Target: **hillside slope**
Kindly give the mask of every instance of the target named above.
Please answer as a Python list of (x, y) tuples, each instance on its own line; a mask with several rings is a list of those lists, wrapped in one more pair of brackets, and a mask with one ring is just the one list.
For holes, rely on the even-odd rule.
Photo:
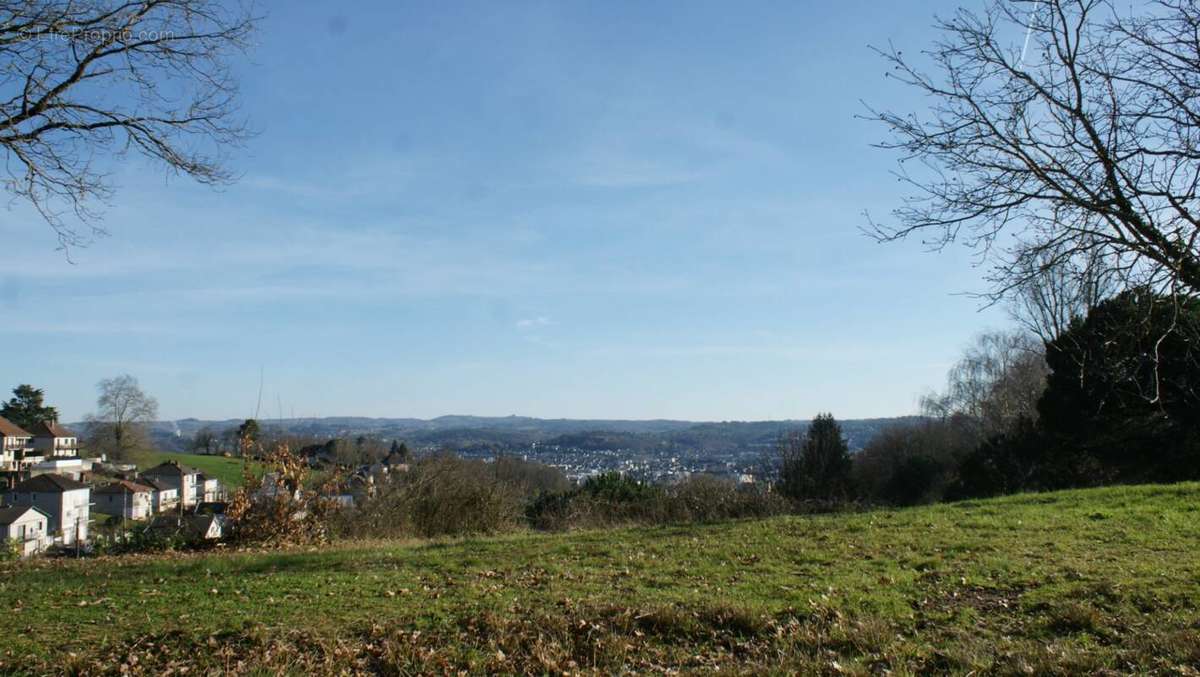
[(1195, 674), (1200, 662), (1200, 484), (1060, 492), (896, 511), (681, 527), (645, 528), (427, 543), (371, 543), (309, 551), (166, 556), (8, 563), (0, 567), (0, 604), (12, 611), (0, 617), (0, 671), (162, 672), (180, 667), (310, 672), (339, 670), (442, 672), (451, 669), (510, 672), (728, 669), (742, 673), (784, 669), (812, 673), (896, 671), (1077, 673), (1104, 670)]

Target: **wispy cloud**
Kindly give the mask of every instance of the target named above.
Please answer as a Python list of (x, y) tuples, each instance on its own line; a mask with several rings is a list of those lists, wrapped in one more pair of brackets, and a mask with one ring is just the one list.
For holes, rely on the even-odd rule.
[(298, 198), (317, 200), (342, 201), (380, 195), (391, 195), (430, 171), (429, 158), (415, 158), (410, 155), (392, 155), (341, 158), (340, 166), (323, 165), (319, 174), (311, 175), (298, 172), (288, 176), (272, 174), (256, 174), (245, 177), (240, 181), (236, 189), (280, 194)]
[(516, 322), (516, 327), (519, 329), (530, 329), (547, 327), (556, 324), (553, 320), (545, 316), (537, 316), (539, 317), (521, 319)]
[[(751, 162), (759, 164), (787, 158), (778, 148), (744, 133), (709, 123), (691, 123), (673, 118), (668, 122), (646, 111), (628, 111), (610, 121), (604, 121), (577, 146), (568, 148), (557, 161), (566, 176), (578, 185), (600, 188), (631, 188), (675, 186), (694, 183), (718, 176), (732, 164)], [(647, 116), (647, 121), (631, 126), (628, 120)]]

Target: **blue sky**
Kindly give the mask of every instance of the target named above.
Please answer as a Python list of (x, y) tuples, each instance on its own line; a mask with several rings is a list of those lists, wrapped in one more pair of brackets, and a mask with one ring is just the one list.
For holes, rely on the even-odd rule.
[(960, 294), (984, 287), (968, 251), (923, 254), (920, 242), (881, 246), (860, 234), (864, 210), (884, 215), (903, 195), (890, 173), (895, 157), (869, 147), (884, 131), (860, 119), (861, 101), (916, 111), (925, 103), (884, 77), (885, 65), (867, 47), (889, 42), (914, 53), (932, 41), (931, 17), (955, 5), (855, 2), (521, 3), (288, 2), (269, 5), (251, 60), (240, 66), (244, 112), (261, 133), (232, 159), (241, 181), (219, 192), (171, 178), (141, 160), (122, 164), (104, 223), (111, 234), (65, 259), (48, 229), (18, 203), (0, 212), (3, 388), (26, 382), (42, 386), (70, 421), (92, 410), (98, 379), (130, 372), (159, 400), (163, 418), (247, 417), (255, 412), (260, 369), (264, 377), (263, 415), (434, 416), (453, 413), (579, 417), (730, 419), (806, 418), (826, 409), (844, 418), (909, 414), (976, 332), (1005, 324), (1004, 314)]

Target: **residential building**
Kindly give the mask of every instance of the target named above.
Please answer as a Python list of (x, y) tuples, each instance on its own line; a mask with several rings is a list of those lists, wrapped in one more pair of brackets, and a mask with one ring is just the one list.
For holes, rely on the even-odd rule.
[(50, 517), (36, 507), (28, 506), (13, 506), (9, 507), (0, 507), (0, 539), (12, 544), (20, 556), (28, 556), (44, 550), (49, 544), (47, 532)]
[(48, 516), (47, 532), (52, 540), (68, 546), (79, 541), (87, 542), (90, 515), (91, 490), (88, 486), (68, 477), (52, 474), (36, 476), (18, 483), (8, 494), (8, 501), (11, 505), (36, 507)]
[(93, 509), (97, 512), (121, 517), (131, 520), (140, 520), (148, 518), (153, 514), (155, 489), (149, 486), (128, 480), (119, 480), (93, 491)]
[(27, 457), (33, 455), (32, 448), (33, 435), (5, 418), (0, 417), (0, 470), (11, 472), (21, 470)]
[(176, 508), (179, 504), (178, 489), (166, 482), (152, 477), (138, 477), (136, 483), (152, 488), (151, 501), (152, 513), (156, 514)]
[(196, 488), (197, 496), (197, 503), (210, 503), (220, 501), (223, 497), (223, 493), (220, 482), (218, 479), (200, 473), (197, 476)]
[(199, 471), (174, 461), (168, 461), (140, 473), (142, 477), (157, 480), (173, 487), (177, 490), (178, 499), (186, 509), (200, 503), (204, 496), (199, 496), (197, 491)]
[(29, 430), (33, 435), (33, 446), (42, 455), (48, 458), (53, 457), (77, 457), (79, 453), (78, 439), (75, 433), (53, 421), (45, 421), (35, 425)]

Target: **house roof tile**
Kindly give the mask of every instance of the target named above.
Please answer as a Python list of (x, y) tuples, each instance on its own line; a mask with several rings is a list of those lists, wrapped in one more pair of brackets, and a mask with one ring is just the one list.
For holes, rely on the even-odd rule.
[(29, 431), (34, 437), (76, 437), (76, 434), (55, 421), (42, 421), (31, 427)]
[(142, 484), (151, 488), (156, 491), (177, 491), (177, 488), (159, 479), (142, 476), (138, 478), (138, 483)]
[(17, 484), (11, 491), (21, 493), (43, 492), (48, 493), (58, 493), (81, 489), (89, 489), (87, 485), (65, 476), (56, 474), (43, 474), (31, 478)]
[(11, 524), (22, 517), (31, 510), (45, 517), (48, 517), (44, 512), (32, 506), (8, 506), (6, 507), (0, 507), (0, 524), (6, 525)]
[(127, 480), (118, 480), (96, 490), (95, 493), (102, 494), (150, 493), (154, 491), (153, 487), (143, 484)]
[(164, 462), (142, 472), (142, 475), (154, 475), (176, 477), (186, 474), (191, 475), (198, 474), (199, 471), (195, 469), (172, 460)]
[(10, 436), (13, 437), (32, 437), (32, 434), (8, 420), (0, 416), (0, 437)]

